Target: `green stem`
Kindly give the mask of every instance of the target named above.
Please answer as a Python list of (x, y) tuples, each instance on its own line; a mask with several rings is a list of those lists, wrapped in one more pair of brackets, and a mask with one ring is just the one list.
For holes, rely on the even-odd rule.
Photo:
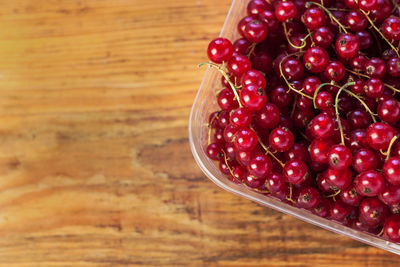
[(396, 134), (391, 140), (388, 147), (386, 154), (385, 152), (386, 156), (386, 161), (390, 158), (391, 150), (392, 147), (394, 143), (397, 139), (397, 138)]
[(239, 107), (243, 107), (243, 106), (240, 101), (240, 99), (235, 86), (230, 80), (230, 79), (226, 72), (222, 69), (220, 65), (215, 64), (215, 63), (206, 62), (204, 63), (200, 63), (198, 66), (199, 68), (203, 66), (204, 65), (215, 68), (222, 74), (231, 87), (233, 92), (235, 95), (236, 100), (238, 101)]
[(347, 31), (343, 24), (341, 24), (339, 20), (325, 7), (322, 5), (316, 2), (307, 2), (306, 5), (307, 9), (310, 5), (316, 5), (325, 11), (332, 20), (336, 22), (341, 29), (346, 33), (347, 33)]
[(313, 97), (313, 105), (315, 109), (317, 109), (316, 104), (316, 97), (319, 92), (321, 88), (327, 85), (333, 85), (330, 83), (323, 83), (319, 85), (315, 91)]
[(370, 114), (372, 119), (374, 123), (376, 122), (375, 115), (370, 109), (366, 103), (357, 95), (355, 94), (351, 91), (346, 89), (343, 89), (343, 91), (344, 91), (348, 94), (352, 96), (358, 100)]

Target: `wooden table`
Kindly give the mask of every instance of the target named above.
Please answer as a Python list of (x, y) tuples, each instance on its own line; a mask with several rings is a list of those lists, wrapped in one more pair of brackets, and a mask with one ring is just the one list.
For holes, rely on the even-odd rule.
[(127, 0), (2, 0), (0, 7), (0, 266), (259, 266), (397, 266), (400, 260), (397, 256), (331, 233), (225, 192), (218, 188), (205, 177), (194, 162), (189, 148), (187, 131), (189, 111), (204, 72), (195, 66), (206, 59), (205, 52), (208, 41), (218, 35), (230, 4), (230, 0), (155, 0), (151, 1)]

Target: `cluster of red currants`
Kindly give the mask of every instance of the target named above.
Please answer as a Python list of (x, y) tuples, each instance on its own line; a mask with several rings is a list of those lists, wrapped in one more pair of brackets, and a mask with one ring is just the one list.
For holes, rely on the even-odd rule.
[(233, 43), (222, 37), (211, 41), (208, 48), (208, 56), (211, 62), (201, 64), (216, 68), (222, 75), (222, 90), (217, 91), (217, 101), (220, 109), (209, 116), (209, 140), (206, 152), (209, 158), (219, 162), (219, 168), (232, 182), (241, 184), (263, 194), (269, 195), (296, 207), (309, 210), (315, 214), (341, 223), (352, 228), (383, 236), (393, 242), (400, 242), (400, 143), (397, 139), (400, 135), (400, 58), (399, 54), (400, 38), (400, 8), (395, 0), (325, 0), (317, 1), (293, 0), (279, 1), (251, 0), (247, 7), (247, 16), (240, 20), (237, 29), (242, 37)]

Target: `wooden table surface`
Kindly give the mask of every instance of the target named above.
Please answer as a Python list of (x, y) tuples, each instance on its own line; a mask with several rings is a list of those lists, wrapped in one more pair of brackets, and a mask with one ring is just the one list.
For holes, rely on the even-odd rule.
[(205, 60), (205, 49), (209, 40), (217, 36), (230, 5), (230, 0), (155, 0), (151, 1), (127, 0), (0, 0), (0, 266), (265, 266), (399, 266), (400, 258), (392, 254), (331, 233), (225, 192), (218, 188), (203, 175), (193, 159), (188, 142), (188, 118), (191, 105), (204, 73), (195, 66)]

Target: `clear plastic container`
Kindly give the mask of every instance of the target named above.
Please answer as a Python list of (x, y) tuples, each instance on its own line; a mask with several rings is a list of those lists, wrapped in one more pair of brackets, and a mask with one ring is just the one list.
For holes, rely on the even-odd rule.
[[(373, 235), (352, 229), (339, 224), (317, 216), (305, 210), (299, 209), (286, 204), (278, 200), (255, 192), (241, 185), (237, 185), (229, 181), (219, 170), (212, 160), (206, 156), (205, 149), (207, 142), (208, 130), (207, 126), (209, 114), (217, 109), (215, 91), (221, 87), (221, 78), (217, 71), (213, 69), (207, 69), (199, 90), (195, 99), (191, 112), (189, 120), (189, 136), (191, 149), (195, 159), (202, 170), (206, 174), (209, 179), (222, 188), (237, 195), (251, 200), (260, 204), (292, 216), (304, 221), (339, 234), (350, 237), (354, 239), (362, 242), (400, 255), (400, 244), (389, 242)], [(245, 16), (247, 3), (251, 0), (234, 0), (231, 7), (220, 35), (233, 41), (238, 38), (236, 26), (240, 19)]]

